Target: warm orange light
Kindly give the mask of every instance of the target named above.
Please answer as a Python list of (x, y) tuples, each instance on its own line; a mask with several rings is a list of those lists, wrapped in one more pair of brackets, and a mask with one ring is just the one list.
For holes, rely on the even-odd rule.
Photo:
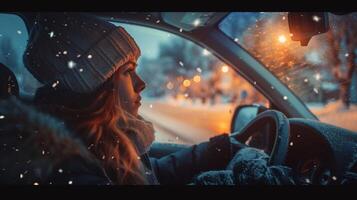
[(189, 87), (191, 85), (191, 81), (186, 79), (186, 80), (183, 81), (183, 86), (185, 87)]
[(278, 41), (281, 43), (285, 43), (286, 41), (286, 37), (284, 35), (280, 35), (278, 38)]
[(225, 65), (221, 67), (221, 71), (224, 73), (228, 72), (229, 68), (229, 67)]
[(199, 83), (201, 81), (201, 77), (198, 75), (197, 75), (193, 77), (193, 81), (197, 83)]

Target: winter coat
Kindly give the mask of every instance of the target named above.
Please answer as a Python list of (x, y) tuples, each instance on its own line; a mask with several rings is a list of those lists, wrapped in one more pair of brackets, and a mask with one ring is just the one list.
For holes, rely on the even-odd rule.
[(0, 101), (0, 180), (0, 184), (13, 185), (19, 185), (23, 184), (28, 185), (58, 184), (62, 185), (67, 184), (78, 184), (82, 185), (91, 184), (103, 185), (110, 184), (110, 180), (106, 178), (106, 174), (99, 162), (87, 149), (80, 139), (76, 138), (70, 131), (66, 129), (63, 123), (48, 115), (39, 112), (32, 106), (27, 105), (18, 100), (14, 96), (8, 99)]
[[(86, 145), (69, 130), (65, 126), (63, 122), (47, 114), (38, 111), (35, 107), (26, 104), (18, 100), (14, 96), (8, 99), (0, 101), (0, 184), (49, 184), (106, 185), (113, 184), (110, 178), (101, 165), (99, 160), (92, 155), (88, 150)], [(228, 135), (223, 135), (212, 138), (208, 141), (158, 159), (152, 158), (146, 153), (141, 156), (141, 160), (147, 169), (145, 173), (146, 174), (150, 184), (182, 184), (189, 183), (196, 174), (209, 170), (217, 170), (224, 169), (230, 159), (231, 155)]]

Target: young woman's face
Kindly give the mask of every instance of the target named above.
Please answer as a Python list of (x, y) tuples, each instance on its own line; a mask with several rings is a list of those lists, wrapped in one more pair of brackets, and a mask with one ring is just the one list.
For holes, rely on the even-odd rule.
[(140, 94), (145, 88), (145, 82), (140, 78), (136, 72), (136, 61), (129, 61), (128, 63), (121, 67), (120, 66), (118, 80), (116, 81), (119, 81), (119, 97), (121, 102), (122, 108), (131, 114), (135, 116), (139, 115), (138, 114), (138, 110), (141, 104), (141, 102), (140, 104), (141, 98)]

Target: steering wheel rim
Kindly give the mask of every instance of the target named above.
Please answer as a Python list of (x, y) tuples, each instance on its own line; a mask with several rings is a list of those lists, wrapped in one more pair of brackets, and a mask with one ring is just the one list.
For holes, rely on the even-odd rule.
[(263, 112), (246, 125), (244, 129), (237, 134), (237, 136), (234, 136), (237, 140), (244, 143), (252, 134), (260, 129), (265, 122), (266, 124), (269, 120), (273, 120), (275, 123), (275, 137), (273, 147), (270, 156), (269, 161), (269, 165), (282, 165), (284, 162), (287, 154), (290, 134), (290, 129), (289, 122), (286, 116), (282, 113), (278, 111), (274, 110), (268, 110)]

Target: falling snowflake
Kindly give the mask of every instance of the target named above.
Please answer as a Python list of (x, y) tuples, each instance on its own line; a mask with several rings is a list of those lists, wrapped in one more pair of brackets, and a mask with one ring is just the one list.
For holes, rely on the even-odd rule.
[(203, 50), (203, 55), (205, 56), (210, 55), (210, 52), (206, 49)]
[(67, 51), (63, 51), (63, 54), (66, 55), (67, 53)]
[(195, 26), (199, 26), (200, 22), (200, 20), (199, 19), (195, 19), (193, 22), (194, 27)]
[(283, 99), (286, 100), (289, 98), (286, 96), (284, 96)]
[(59, 174), (60, 173), (63, 173), (63, 169), (58, 169)]
[(81, 56), (81, 54), (79, 54), (78, 53), (77, 58), (80, 58)]
[(306, 178), (305, 181), (308, 183), (312, 182), (309, 180), (311, 179)]
[(141, 157), (139, 156), (136, 157), (138, 158), (136, 159), (141, 160)]
[(315, 76), (316, 81), (317, 80), (320, 80), (321, 77), (319, 73), (318, 72)]
[(181, 28), (180, 27), (179, 32), (182, 32), (184, 30)]
[(113, 156), (111, 156), (111, 159), (114, 160), (116, 158)]
[(257, 82), (255, 81), (253, 83), (255, 86)]
[(304, 82), (307, 83), (308, 81), (307, 77), (306, 79), (305, 77)]
[(92, 57), (92, 55), (90, 53), (88, 56), (88, 59), (91, 59)]
[(271, 86), (271, 89), (274, 90), (274, 86)]
[(22, 31), (21, 30), (17, 30), (18, 35), (19, 34), (22, 34)]
[(65, 27), (67, 27), (67, 24), (64, 24)]
[(33, 185), (39, 185), (39, 183), (35, 182), (34, 181)]
[(201, 68), (197, 67), (199, 68), (196, 68), (197, 72), (201, 73), (202, 72)]
[(42, 155), (45, 155), (45, 151), (43, 149), (42, 151)]
[(287, 18), (284, 16), (283, 15), (282, 20), (285, 20)]
[(68, 62), (68, 68), (73, 69), (76, 65), (77, 64), (73, 61), (71, 60), (69, 61)]
[(83, 69), (81, 68), (80, 67), (79, 72), (83, 72)]
[(156, 22), (157, 24), (160, 23), (160, 20), (157, 20)]
[(332, 178), (335, 182), (337, 179), (337, 177), (336, 176), (332, 176)]
[(105, 159), (105, 155), (103, 155), (102, 158), (103, 161)]
[(146, 175), (150, 175), (151, 173), (146, 171), (145, 173)]
[(289, 145), (292, 146), (293, 146), (293, 142), (290, 142)]
[(68, 181), (69, 186), (70, 185), (74, 183), (70, 180), (71, 181)]
[(94, 145), (95, 144), (90, 144), (88, 147), (88, 149), (91, 149)]
[(315, 15), (312, 17), (313, 21), (318, 22), (320, 21), (320, 17), (317, 16)]
[(299, 134), (296, 136), (299, 138), (302, 136)]
[(219, 153), (221, 150), (220, 148), (216, 148), (216, 149)]
[(21, 179), (23, 178), (23, 174), (18, 175), (20, 176), (20, 180)]
[(59, 81), (57, 81), (51, 85), (53, 86), (51, 87), (55, 88), (59, 83)]
[(188, 98), (188, 93), (185, 93), (184, 96), (186, 98)]
[(182, 61), (179, 61), (179, 64), (182, 68), (184, 65)]
[(151, 108), (154, 106), (151, 104), (148, 106)]
[(54, 32), (53, 31), (49, 33), (50, 38), (53, 38), (54, 36)]
[(237, 42), (240, 40), (237, 38), (235, 38), (234, 41)]
[(317, 88), (313, 88), (313, 90), (317, 95), (319, 92)]
[(0, 115), (0, 119), (4, 119), (6, 117), (4, 115)]
[(347, 53), (346, 52), (345, 57), (348, 57), (349, 55), (349, 53)]

